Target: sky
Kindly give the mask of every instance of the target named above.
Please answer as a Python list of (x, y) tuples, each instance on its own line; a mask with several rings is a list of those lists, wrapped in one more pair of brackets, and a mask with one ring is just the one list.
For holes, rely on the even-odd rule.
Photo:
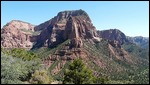
[(149, 2), (147, 1), (1, 1), (1, 28), (7, 23), (11, 21), (12, 20), (20, 20), (26, 22), (28, 22), (34, 25), (38, 25), (48, 20), (49, 20), (58, 14), (58, 12), (68, 10), (76, 10), (81, 9), (87, 12), (92, 21), (93, 25), (95, 26), (97, 30), (117, 29), (118, 29), (124, 33), (125, 33), (125, 35), (134, 37), (135, 36), (140, 36), (149, 37)]

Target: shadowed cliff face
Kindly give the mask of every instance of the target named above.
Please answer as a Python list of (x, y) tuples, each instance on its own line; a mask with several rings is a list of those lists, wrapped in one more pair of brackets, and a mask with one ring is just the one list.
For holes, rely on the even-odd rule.
[(67, 11), (59, 12), (57, 16), (56, 16), (50, 20), (40, 25), (35, 27), (35, 30), (42, 30), (41, 34), (39, 35), (38, 35), (37, 39), (35, 39), (36, 44), (32, 48), (44, 46), (50, 47), (54, 47), (68, 39), (71, 39), (71, 46), (76, 47), (82, 47), (82, 39), (97, 39), (98, 41), (98, 36), (96, 30), (96, 29), (91, 22), (90, 18), (89, 17), (85, 11), (81, 10), (77, 10), (73, 11)]

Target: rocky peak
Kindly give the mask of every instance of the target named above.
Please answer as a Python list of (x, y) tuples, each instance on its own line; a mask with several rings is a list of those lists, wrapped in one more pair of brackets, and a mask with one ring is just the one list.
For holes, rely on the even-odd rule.
[(30, 41), (31, 31), (34, 31), (34, 25), (33, 25), (29, 23), (24, 22), (19, 20), (12, 20), (12, 21), (6, 24), (1, 30), (1, 46), (7, 48), (12, 48), (19, 47), (26, 48), (30, 48), (32, 47), (32, 43)]
[(68, 36), (68, 39), (75, 38), (79, 38), (77, 37), (84, 38), (91, 38), (99, 36), (97, 35), (96, 30), (92, 23), (89, 21), (88, 22), (84, 16), (74, 16), (76, 17), (71, 16), (68, 20), (66, 25), (65, 32), (65, 36), (63, 37), (67, 38)]
[(85, 19), (89, 21), (91, 22), (91, 21), (87, 13), (84, 11), (80, 9), (81, 10), (74, 10), (66, 11), (62, 11), (57, 14), (58, 15), (53, 18), (35, 27), (36, 32), (37, 30), (41, 30), (46, 29), (49, 25), (54, 26), (57, 28), (60, 27), (62, 27), (62, 30), (64, 28), (67, 22), (67, 20), (70, 16), (74, 16), (72, 17), (77, 16), (84, 16), (88, 19)]
[(117, 43), (121, 45), (125, 42), (129, 42), (128, 41), (125, 34), (119, 30), (117, 29), (108, 29), (110, 30), (97, 31), (97, 32), (99, 35), (99, 37), (104, 38), (110, 40), (115, 40), (119, 42)]
[(11, 21), (5, 25), (4, 26), (3, 28), (6, 28), (4, 29), (9, 28), (14, 30), (17, 29), (24, 29), (34, 31), (34, 25), (33, 25), (29, 23), (18, 20), (13, 20)]
[(73, 17), (76, 16), (84, 16), (89, 20), (90, 20), (91, 23), (91, 21), (87, 13), (83, 10), (79, 9), (81, 10), (78, 10), (66, 11), (59, 12), (57, 16), (60, 18), (58, 20), (64, 19), (68, 19), (71, 15)]
[[(98, 37), (98, 33), (97, 35), (96, 29), (93, 25), (89, 17), (85, 11), (81, 10), (75, 10), (73, 11), (63, 11), (58, 13), (57, 16), (56, 16), (49, 21), (46, 21), (48, 22), (42, 24), (36, 27), (35, 28), (36, 30), (37, 28), (38, 27), (42, 27), (37, 29), (43, 29), (44, 28), (39, 36), (38, 41), (37, 39), (37, 44), (34, 45), (40, 45), (38, 46), (33, 46), (35, 47), (46, 46), (50, 47), (58, 44), (70, 38), (72, 46), (77, 47), (82, 47), (82, 39), (90, 39), (99, 40)], [(43, 45), (44, 44), (46, 45)]]

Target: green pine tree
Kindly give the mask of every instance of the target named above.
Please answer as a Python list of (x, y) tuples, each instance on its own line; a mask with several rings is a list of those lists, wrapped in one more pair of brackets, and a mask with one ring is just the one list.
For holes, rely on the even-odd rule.
[(76, 59), (73, 61), (74, 62), (69, 65), (69, 69), (66, 69), (65, 74), (64, 72), (64, 77), (63, 84), (71, 84), (69, 83), (76, 84), (89, 84), (93, 83), (94, 76), (93, 75), (91, 70), (86, 67), (84, 63), (83, 63), (81, 59)]

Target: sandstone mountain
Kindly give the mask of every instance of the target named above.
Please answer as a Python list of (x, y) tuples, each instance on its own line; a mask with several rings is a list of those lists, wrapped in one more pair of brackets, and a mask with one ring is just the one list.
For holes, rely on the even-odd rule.
[(33, 46), (33, 48), (45, 46), (49, 47), (53, 47), (63, 42), (68, 39), (71, 39), (72, 46), (79, 47), (83, 46), (81, 45), (83, 44), (81, 39), (91, 39), (99, 41), (98, 35), (96, 31), (96, 29), (91, 22), (90, 18), (89, 17), (85, 11), (81, 10), (77, 10), (73, 11), (67, 11), (59, 12), (58, 15), (46, 22), (39, 25), (35, 27), (35, 30), (42, 30), (41, 34), (37, 36), (33, 36), (33, 38), (36, 37), (35, 41), (32, 41), (37, 43)]
[(1, 30), (1, 46), (5, 48), (29, 48), (29, 49), (31, 48), (33, 43), (31, 42), (30, 41), (30, 36), (32, 36), (32, 33), (30, 32), (34, 32), (34, 25), (32, 25), (32, 24), (17, 20), (12, 20), (12, 21), (6, 24)]
[[(22, 47), (27, 48), (33, 48), (29, 51), (31, 51), (37, 54), (42, 61), (42, 62), (49, 71), (49, 74), (53, 76), (56, 79), (60, 79), (62, 78), (64, 69), (67, 68), (69, 62), (73, 61), (75, 58), (79, 58), (83, 60), (83, 61), (87, 66), (93, 70), (94, 75), (99, 76), (107, 75), (111, 76), (112, 79), (116, 77), (116, 79), (121, 79), (120, 75), (129, 76), (130, 73), (134, 73), (137, 69), (148, 67), (149, 61), (143, 57), (142, 57), (144, 52), (139, 47), (138, 50), (132, 51), (131, 50), (137, 49), (137, 46), (135, 44), (131, 44), (129, 39), (128, 39), (124, 33), (116, 29), (113, 29), (101, 31), (97, 31), (92, 22), (90, 18), (86, 12), (82, 10), (75, 10), (73, 11), (64, 11), (60, 12), (53, 18), (39, 25), (35, 26), (32, 25), (28, 23), (25, 23), (21, 21), (13, 21), (4, 26), (1, 32), (2, 37), (1, 38), (1, 46), (8, 48), (18, 47), (18, 48)], [(146, 53), (145, 52), (144, 56), (148, 57), (150, 55)]]
[(97, 32), (99, 35), (99, 37), (104, 38), (110, 40), (115, 40), (116, 41), (121, 45), (126, 42), (129, 42), (128, 39), (127, 39), (125, 34), (119, 30), (117, 29), (111, 29), (107, 30), (97, 31)]
[[(62, 71), (68, 64), (68, 63), (76, 58), (80, 58), (84, 60), (84, 62), (88, 67), (93, 69), (95, 75), (99, 75), (108, 74), (112, 74), (124, 72), (128, 67), (125, 66), (128, 65), (133, 65), (133, 67), (139, 65), (143, 65), (143, 63), (148, 63), (148, 61), (144, 60), (140, 62), (138, 61), (138, 57), (135, 57), (126, 50), (122, 45), (129, 42), (124, 33), (116, 29), (106, 30), (97, 32), (95, 27), (93, 26), (92, 22), (86, 12), (82, 10), (78, 10), (74, 11), (67, 11), (59, 12), (58, 15), (46, 22), (39, 25), (35, 27), (35, 30), (42, 30), (40, 34), (41, 35), (35, 36), (37, 37), (35, 41), (33, 42), (36, 42), (32, 49), (32, 51), (38, 54), (43, 59), (43, 63), (45, 64), (48, 69), (49, 67), (50, 74), (58, 78), (59, 73), (59, 77), (63, 75)], [(100, 70), (105, 72), (99, 73)]]

